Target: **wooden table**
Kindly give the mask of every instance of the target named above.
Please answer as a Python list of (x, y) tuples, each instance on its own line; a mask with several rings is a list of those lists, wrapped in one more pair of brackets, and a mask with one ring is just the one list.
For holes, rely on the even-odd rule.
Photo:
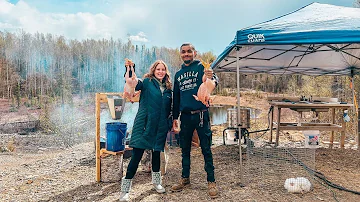
[[(331, 131), (330, 143), (330, 147), (332, 147), (334, 140), (334, 131), (341, 131), (341, 139), (340, 144), (341, 148), (344, 148), (345, 136), (346, 124), (342, 118), (341, 125), (335, 124), (335, 109), (340, 109), (345, 110), (353, 107), (353, 104), (328, 103), (314, 103), (284, 102), (270, 101), (269, 104), (275, 108), (271, 111), (270, 122), (270, 142), (272, 142), (272, 131), (275, 123), (276, 131), (276, 138), (275, 145), (278, 146), (279, 138), (279, 134), (280, 130), (314, 130), (327, 131)], [(321, 112), (330, 111), (332, 115), (331, 123), (301, 123), (301, 126), (297, 123), (281, 123), (281, 108), (289, 108), (298, 111), (310, 111)], [(277, 108), (277, 118), (274, 123), (274, 112)]]
[[(122, 176), (123, 159), (122, 161), (124, 151), (115, 152), (109, 151), (105, 149), (100, 149), (100, 104), (102, 103), (106, 103), (108, 102), (107, 97), (108, 95), (117, 96), (122, 96), (122, 93), (96, 93), (95, 99), (95, 103), (96, 127), (96, 136), (95, 140), (96, 156), (96, 181), (99, 182), (101, 181), (101, 157), (105, 155), (120, 155), (120, 160), (119, 164), (121, 173)], [(128, 148), (126, 145), (125, 150), (132, 150), (132, 148)], [(134, 100), (138, 102), (138, 99)]]

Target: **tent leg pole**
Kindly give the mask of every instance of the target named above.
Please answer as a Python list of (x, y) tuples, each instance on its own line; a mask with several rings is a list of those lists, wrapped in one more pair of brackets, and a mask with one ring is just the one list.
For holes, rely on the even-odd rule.
[(355, 92), (355, 88), (354, 77), (352, 74), (351, 78), (352, 86), (353, 103), (353, 107), (355, 116), (355, 139), (357, 136), (357, 147), (360, 152), (360, 135), (358, 125), (359, 120), (358, 117), (359, 116), (358, 113), (358, 109), (356, 105), (357, 102)]
[[(236, 51), (237, 59), (236, 57), (237, 75), (237, 118), (238, 130), (240, 134), (241, 129), (240, 114), (240, 79), (239, 62), (239, 47), (236, 47)], [(240, 184), (244, 184), (243, 179), (243, 169), (242, 158), (242, 154), (241, 139), (239, 134), (239, 152), (240, 168)]]

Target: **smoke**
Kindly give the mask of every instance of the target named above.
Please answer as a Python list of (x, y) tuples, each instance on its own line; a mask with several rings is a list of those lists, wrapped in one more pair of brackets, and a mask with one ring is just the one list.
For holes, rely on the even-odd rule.
[(49, 133), (51, 133), (57, 136), (58, 143), (67, 147), (71, 146), (75, 144), (88, 141), (93, 139), (95, 133), (93, 132), (95, 127), (94, 116), (87, 112), (83, 111), (79, 108), (71, 104), (64, 104), (60, 106), (56, 106), (48, 111), (48, 118), (41, 120), (43, 126), (45, 126), (45, 130)]
[[(77, 96), (75, 96), (73, 104), (52, 105), (47, 111), (46, 118), (42, 118), (41, 121), (43, 128), (47, 133), (55, 135), (56, 139), (58, 145), (62, 145), (66, 147), (70, 147), (78, 143), (93, 141), (95, 138), (95, 104), (85, 102), (81, 103), (82, 100)], [(106, 103), (101, 104), (100, 123), (100, 135), (102, 138), (106, 138), (106, 123), (119, 122), (127, 124), (127, 133), (131, 136), (135, 118), (139, 107), (139, 103), (126, 102), (124, 108), (124, 110), (120, 119), (118, 120), (112, 120), (109, 108)]]
[(131, 135), (134, 122), (135, 117), (137, 113), (139, 107), (139, 103), (131, 103), (127, 102), (125, 105), (124, 111), (122, 116), (120, 120), (122, 122), (127, 123), (127, 126), (128, 130), (127, 130)]
[(119, 122), (123, 123), (127, 123), (127, 133), (129, 133), (131, 135), (135, 117), (137, 113), (139, 105), (139, 103), (134, 103), (126, 102), (125, 105), (123, 113), (120, 119), (121, 120), (113, 120), (111, 117), (110, 111), (107, 109), (102, 110), (100, 116), (100, 136), (104, 138), (106, 137), (106, 123)]

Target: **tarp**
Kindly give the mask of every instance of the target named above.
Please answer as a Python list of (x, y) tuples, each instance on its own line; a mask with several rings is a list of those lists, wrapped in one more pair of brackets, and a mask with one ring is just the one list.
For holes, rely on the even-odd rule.
[(236, 72), (236, 60), (238, 51), (240, 73), (249, 74), (259, 73), (276, 74), (293, 74), (316, 75), (352, 75), (360, 73), (360, 8), (343, 7), (325, 4), (312, 3), (293, 12), (279, 17), (244, 29), (238, 30), (234, 39), (217, 58), (211, 65), (215, 72)]

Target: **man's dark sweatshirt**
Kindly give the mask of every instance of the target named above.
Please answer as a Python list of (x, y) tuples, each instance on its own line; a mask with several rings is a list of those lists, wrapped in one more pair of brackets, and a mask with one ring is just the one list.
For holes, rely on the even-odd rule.
[[(197, 95), (198, 90), (202, 82), (202, 78), (204, 74), (204, 67), (199, 60), (194, 60), (188, 67), (182, 64), (181, 68), (175, 75), (174, 79), (173, 100), (173, 118), (178, 119), (180, 112), (188, 112), (198, 110), (203, 110), (208, 108), (201, 102), (194, 99), (193, 95)], [(214, 73), (213, 78), (218, 84), (218, 78)]]

